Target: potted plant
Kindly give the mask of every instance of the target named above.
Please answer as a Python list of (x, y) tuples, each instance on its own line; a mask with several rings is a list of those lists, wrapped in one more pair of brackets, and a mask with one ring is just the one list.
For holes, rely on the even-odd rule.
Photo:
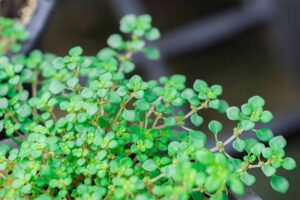
[(2, 0), (0, 3), (0, 15), (3, 17), (0, 17), (0, 28), (1, 32), (0, 55), (22, 52), (23, 54), (27, 54), (34, 46), (36, 42), (39, 38), (45, 27), (56, 2), (56, 0), (28, 0), (24, 1), (16, 0)]
[[(285, 194), (289, 185), (287, 180), (275, 172), (281, 167), (287, 170), (295, 169), (296, 164), (293, 158), (285, 156), (284, 149), (287, 141), (281, 136), (274, 136), (269, 128), (255, 129), (256, 124), (260, 122), (267, 124), (273, 117), (272, 113), (264, 108), (265, 102), (261, 96), (252, 96), (242, 107), (231, 106), (220, 98), (223, 91), (221, 86), (216, 84), (211, 86), (202, 80), (196, 80), (191, 88), (185, 85), (186, 79), (183, 75), (175, 75), (145, 82), (138, 74), (127, 78), (126, 74), (131, 73), (135, 66), (131, 57), (136, 53), (141, 52), (151, 59), (159, 59), (159, 50), (146, 46), (145, 40), (157, 40), (160, 36), (159, 30), (151, 26), (151, 17), (147, 15), (128, 15), (121, 19), (120, 30), (130, 36), (126, 39), (119, 34), (112, 34), (107, 41), (109, 47), (103, 49), (95, 56), (84, 56), (82, 47), (71, 48), (67, 56), (61, 57), (34, 51), (27, 56), (21, 55), (9, 59), (5, 57), (0, 57), (0, 131), (3, 131), (20, 146), (12, 149), (6, 144), (2, 144), (0, 150), (0, 199), (133, 199), (205, 199), (218, 200), (227, 199), (229, 191), (237, 195), (244, 195), (245, 186), (253, 185), (256, 179), (251, 173), (251, 169), (260, 168), (264, 174), (270, 178), (272, 189)], [(236, 124), (230, 137), (223, 142), (217, 135), (222, 134), (222, 123), (216, 120), (205, 121), (200, 114), (207, 110), (214, 110), (225, 116)], [(203, 124), (207, 124), (210, 134), (217, 140), (214, 148), (206, 145), (207, 135), (201, 131)], [(236, 151), (245, 153), (242, 159), (234, 158), (226, 152), (226, 146), (232, 144)], [(244, 141), (240, 136), (248, 133), (254, 136)], [(24, 89), (26, 84), (31, 85), (31, 92)], [(186, 112), (182, 106), (186, 106), (190, 109)]]

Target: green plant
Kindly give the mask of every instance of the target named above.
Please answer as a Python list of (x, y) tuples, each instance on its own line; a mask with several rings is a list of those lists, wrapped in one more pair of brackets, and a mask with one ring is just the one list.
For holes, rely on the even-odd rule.
[[(129, 39), (125, 40), (120, 34), (114, 34), (108, 38), (108, 48), (101, 49), (96, 56), (83, 56), (83, 50), (79, 47), (72, 48), (67, 56), (61, 57), (34, 51), (27, 57), (21, 55), (14, 57), (11, 62), (5, 57), (0, 58), (0, 130), (20, 144), (20, 148), (11, 149), (7, 144), (2, 144), (0, 151), (0, 198), (9, 199), (137, 199), (188, 199), (192, 197), (203, 200), (206, 195), (212, 200), (226, 199), (228, 189), (239, 195), (243, 194), (245, 185), (252, 185), (256, 178), (248, 172), (254, 168), (260, 168), (266, 176), (271, 177), (271, 186), (278, 192), (286, 192), (289, 185), (286, 179), (275, 174), (279, 166), (291, 171), (297, 165), (291, 157), (285, 157), (284, 149), (287, 141), (281, 136), (274, 137), (272, 131), (266, 128), (256, 130), (255, 126), (257, 122), (269, 123), (273, 117), (271, 112), (263, 109), (265, 102), (260, 96), (251, 97), (241, 108), (228, 106), (225, 101), (220, 99), (222, 88), (219, 84), (210, 86), (203, 80), (196, 80), (191, 89), (185, 86), (186, 77), (179, 75), (168, 77), (161, 77), (159, 81), (144, 81), (138, 74), (126, 79), (124, 73), (131, 73), (135, 66), (131, 59), (134, 53), (142, 52), (151, 59), (159, 58), (159, 51), (152, 47), (145, 47), (144, 39), (155, 40), (160, 37), (159, 31), (151, 26), (151, 18), (147, 15), (138, 16), (128, 15), (121, 20), (120, 27), (122, 32), (130, 34)], [(217, 137), (222, 131), (222, 123), (215, 120), (209, 122), (207, 126), (216, 140), (216, 146), (210, 149), (206, 144), (207, 137), (200, 129), (204, 121), (199, 112), (211, 109), (223, 114), (236, 123), (232, 136), (224, 142)], [(232, 142), (236, 150), (245, 154), (243, 159), (234, 158), (226, 153), (226, 148)], [(255, 133), (259, 140), (253, 138), (244, 140), (239, 137), (247, 131)], [(191, 111), (183, 112), (183, 106), (189, 107)], [(31, 85), (31, 94), (24, 88)]]
[(28, 39), (28, 33), (25, 28), (23, 24), (12, 19), (1, 17), (0, 18), (0, 55), (3, 55), (11, 51), (12, 52), (16, 53), (20, 51), (21, 47), (21, 42), (23, 42)]

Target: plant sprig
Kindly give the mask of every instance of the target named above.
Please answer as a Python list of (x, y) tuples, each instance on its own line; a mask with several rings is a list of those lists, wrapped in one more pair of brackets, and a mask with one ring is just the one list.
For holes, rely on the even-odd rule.
[(20, 22), (13, 19), (2, 17), (0, 17), (0, 55), (4, 55), (10, 52), (16, 53), (20, 51), (21, 49), (21, 43), (27, 40), (29, 36), (29, 35), (24, 25)]
[[(24, 199), (146, 199), (189, 199), (196, 194), (201, 200), (206, 196), (213, 200), (225, 199), (228, 189), (239, 195), (244, 194), (244, 185), (252, 185), (255, 181), (255, 177), (249, 173), (251, 169), (260, 168), (265, 175), (271, 178), (271, 186), (277, 191), (283, 193), (287, 191), (289, 183), (286, 179), (276, 174), (277, 169), (281, 167), (287, 170), (295, 169), (297, 163), (291, 158), (285, 156), (284, 148), (287, 141), (281, 136), (274, 137), (272, 131), (266, 128), (256, 130), (255, 126), (258, 122), (267, 123), (273, 119), (271, 112), (264, 110), (264, 100), (258, 96), (254, 96), (240, 108), (228, 106), (227, 102), (220, 98), (223, 91), (220, 85), (209, 86), (204, 80), (196, 80), (192, 88), (185, 86), (186, 78), (182, 75), (174, 75), (170, 77), (162, 77), (158, 80), (145, 81), (138, 74), (126, 79), (126, 73), (132, 72), (135, 67), (131, 57), (136, 53), (143, 52), (149, 59), (159, 59), (159, 51), (152, 47), (147, 47), (145, 40), (157, 40), (160, 36), (159, 30), (151, 26), (151, 17), (147, 15), (127, 15), (121, 21), (120, 26), (121, 32), (129, 34), (128, 40), (118, 34), (114, 34), (107, 39), (108, 47), (103, 49), (95, 56), (84, 56), (82, 48), (78, 46), (71, 49), (67, 56), (61, 57), (34, 51), (27, 57), (21, 55), (14, 57), (11, 61), (5, 57), (0, 57), (0, 131), (20, 142), (20, 147), (12, 149), (4, 143), (0, 149), (0, 198), (9, 199), (17, 198)], [(229, 119), (237, 122), (232, 134), (226, 141), (219, 140), (218, 136), (222, 131), (222, 123), (215, 120), (209, 122), (208, 127), (216, 139), (216, 147), (210, 148), (206, 145), (207, 135), (200, 131), (204, 121), (201, 113), (209, 109), (215, 110)], [(234, 158), (226, 152), (226, 146), (231, 144), (239, 152), (245, 152), (243, 159)], [(249, 131), (253, 131), (258, 139), (253, 138), (244, 140), (239, 137)], [(26, 90), (26, 85), (31, 85), (31, 93)], [(190, 107), (188, 112), (183, 111), (183, 106)]]

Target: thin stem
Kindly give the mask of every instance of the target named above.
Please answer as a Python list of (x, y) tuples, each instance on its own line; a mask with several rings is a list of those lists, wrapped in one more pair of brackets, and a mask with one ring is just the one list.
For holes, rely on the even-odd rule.
[(16, 116), (12, 115), (11, 114), (11, 118), (15, 123), (19, 124), (17, 123), (20, 123), (18, 119), (14, 117)]
[(114, 122), (116, 122), (124, 109), (124, 107), (121, 107), (118, 112), (114, 120)]
[(99, 107), (100, 112), (100, 116), (103, 116), (104, 114), (103, 106), (100, 100), (99, 105), (100, 109)]
[(236, 171), (237, 172), (239, 173), (240, 172), (246, 171), (248, 169), (253, 169), (260, 168), (264, 165), (268, 163), (266, 163), (262, 165), (255, 164), (257, 165), (253, 165), (249, 164), (247, 167), (247, 169), (245, 169), (243, 168)]
[(152, 128), (155, 128), (160, 118), (158, 115), (155, 119), (154, 124), (153, 122)]
[(34, 81), (31, 85), (32, 93), (32, 97), (36, 97), (37, 95), (37, 85)]
[(108, 200), (112, 193), (112, 192), (113, 191), (109, 190), (105, 198), (104, 199), (104, 200)]
[[(148, 120), (151, 115), (153, 112), (155, 108), (155, 106), (153, 106), (152, 105), (151, 110), (150, 109), (146, 115), (145, 126), (145, 128), (147, 128), (148, 124)], [(152, 128), (155, 127), (159, 119), (157, 118), (159, 117), (156, 117), (154, 122)], [(161, 101), (162, 99), (162, 97), (160, 97), (155, 101)]]
[(193, 110), (192, 110), (184, 116), (184, 119), (187, 119), (188, 118), (193, 114), (201, 110), (207, 106), (208, 100), (207, 100), (201, 104), (196, 110), (196, 112)]
[(133, 94), (131, 94), (129, 99), (125, 102), (125, 105), (129, 103), (133, 98), (134, 97)]
[(147, 128), (148, 124), (148, 118), (146, 113), (145, 118), (144, 128)]
[[(38, 78), (39, 74), (37, 70), (36, 70), (34, 74), (35, 74), (35, 81), (34, 79), (31, 85), (32, 95), (33, 98), (37, 96), (37, 86)], [(33, 116), (37, 116), (38, 115), (37, 110), (36, 108), (33, 108)]]
[(52, 111), (51, 114), (54, 121), (57, 121), (57, 118), (55, 114), (54, 115), (54, 111)]
[(193, 130), (187, 127), (183, 126), (182, 128), (185, 130), (189, 131)]
[[(231, 137), (226, 140), (223, 144), (224, 147), (233, 141), (236, 137), (237, 136), (232, 135)], [(217, 146), (210, 149), (212, 152), (217, 152), (219, 149)]]
[(164, 174), (161, 174), (155, 177), (150, 180), (149, 179), (149, 184), (151, 184), (164, 177)]
[(229, 158), (234, 158), (228, 154), (228, 153), (224, 151), (224, 154)]
[(104, 116), (104, 106), (106, 102), (106, 99), (100, 98), (97, 100), (99, 101), (98, 105), (99, 103), (99, 108), (100, 116)]
[(33, 186), (32, 185), (33, 189), (34, 189), (40, 192), (41, 193), (45, 193), (45, 192), (38, 188), (39, 187)]
[(133, 56), (133, 52), (128, 52), (124, 55), (129, 59)]
[(68, 193), (66, 198), (69, 200), (71, 200), (72, 199), (69, 193)]
[(262, 167), (259, 165), (248, 165), (248, 169), (253, 169)]
[(162, 129), (166, 126), (163, 124), (161, 125), (153, 128), (160, 129)]
[(6, 179), (6, 177), (1, 173), (0, 172), (0, 177), (4, 179), (5, 181)]
[[(201, 193), (201, 189), (199, 188), (193, 188), (192, 191), (195, 192), (200, 191)], [(212, 194), (204, 191), (203, 193), (204, 193), (208, 196), (212, 196)]]
[[(148, 118), (150, 117), (153, 112), (155, 108), (155, 106), (153, 105), (146, 115)], [(155, 101), (161, 101), (162, 97), (160, 97)]]
[(15, 138), (20, 138), (18, 137), (14, 137), (12, 136), (9, 138), (17, 144), (19, 145), (23, 144), (21, 143), (23, 142)]
[(22, 133), (19, 131), (14, 132), (19, 136), (21, 137), (24, 136), (23, 133)]
[(37, 83), (38, 75), (36, 72), (36, 80), (33, 81), (31, 85), (32, 93), (32, 97), (36, 97), (37, 95)]
[(151, 115), (153, 112), (155, 108), (155, 106), (152, 106), (149, 112), (146, 114), (145, 119), (145, 124), (144, 128), (147, 128), (148, 124), (148, 120)]
[[(132, 58), (133, 54), (133, 52), (128, 51), (125, 55), (125, 56), (128, 60)], [(119, 73), (123, 72), (123, 69), (120, 67), (118, 70)]]
[(215, 152), (216, 152), (220, 149), (218, 147), (214, 147), (210, 149), (210, 151)]
[(224, 146), (228, 144), (234, 140), (235, 138), (236, 140), (236, 136), (232, 135), (231, 137), (227, 139), (224, 143)]
[(116, 116), (114, 120), (114, 122), (116, 122), (124, 109), (125, 109), (126, 106), (133, 98), (134, 97), (132, 93), (129, 99), (125, 101), (124, 105), (121, 107)]

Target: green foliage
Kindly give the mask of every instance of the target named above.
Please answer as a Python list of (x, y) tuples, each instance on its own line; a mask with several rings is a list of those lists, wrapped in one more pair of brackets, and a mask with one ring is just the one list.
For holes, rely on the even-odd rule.
[[(22, 55), (16, 56), (10, 60), (5, 57), (0, 57), (0, 130), (19, 144), (19, 148), (10, 149), (8, 145), (0, 145), (0, 199), (7, 199), (188, 199), (192, 197), (202, 199), (207, 196), (212, 200), (227, 199), (227, 188), (239, 195), (244, 194), (244, 185), (253, 185), (256, 179), (248, 172), (254, 168), (260, 168), (266, 176), (271, 177), (271, 185), (277, 192), (287, 192), (288, 181), (276, 174), (278, 168), (282, 167), (287, 170), (296, 168), (296, 163), (291, 157), (285, 157), (284, 149), (286, 145), (285, 139), (281, 136), (274, 137), (272, 131), (266, 128), (255, 130), (256, 122), (268, 123), (272, 118), (272, 113), (263, 109), (265, 102), (260, 96), (251, 97), (247, 103), (240, 107), (229, 107), (225, 100), (219, 99), (224, 89), (219, 85), (209, 86), (204, 80), (196, 80), (191, 89), (185, 85), (186, 79), (183, 75), (174, 75), (170, 77), (162, 77), (158, 80), (144, 81), (138, 74), (126, 79), (126, 73), (132, 72), (135, 66), (131, 59), (134, 53), (142, 52), (151, 59), (159, 57), (158, 50), (147, 49), (145, 40), (154, 40), (160, 37), (159, 31), (151, 25), (151, 17), (147, 15), (138, 16), (128, 15), (121, 20), (120, 28), (122, 32), (130, 34), (130, 38), (116, 34), (110, 36), (107, 42), (109, 47), (103, 49), (95, 56), (85, 56), (81, 47), (73, 47), (64, 58), (35, 51), (26, 57)], [(211, 119), (208, 124), (209, 129), (215, 136), (217, 146), (210, 148), (206, 145), (207, 137), (200, 129), (205, 120), (198, 113), (205, 109), (211, 109), (227, 115), (228, 119), (237, 122), (232, 134), (227, 140), (221, 141), (218, 136), (222, 133), (222, 123)], [(232, 144), (235, 150), (245, 153), (243, 159), (232, 158), (226, 151), (225, 146)], [(243, 140), (239, 137), (247, 131), (254, 131), (259, 141), (254, 138)], [(31, 85), (31, 91), (25, 91), (25, 85)], [(187, 113), (183, 107), (190, 108)], [(260, 143), (259, 140), (268, 144)]]
[(213, 120), (209, 123), (209, 129), (213, 134), (217, 135), (222, 129), (222, 125), (219, 121)]
[(286, 193), (289, 187), (289, 183), (284, 177), (278, 176), (273, 176), (271, 179), (271, 184), (273, 189), (280, 193)]
[(0, 55), (3, 55), (9, 52), (11, 52), (16, 53), (20, 51), (21, 47), (21, 43), (28, 39), (28, 33), (25, 28), (23, 24), (12, 19), (1, 17), (0, 18)]

